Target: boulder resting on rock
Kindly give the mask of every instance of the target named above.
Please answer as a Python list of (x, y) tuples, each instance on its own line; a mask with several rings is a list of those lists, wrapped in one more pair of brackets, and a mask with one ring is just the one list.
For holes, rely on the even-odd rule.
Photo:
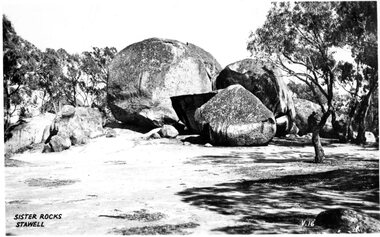
[(214, 89), (222, 89), (234, 84), (239, 84), (252, 93), (270, 110), (272, 111), (276, 119), (282, 117), (281, 123), (278, 123), (277, 130), (277, 136), (282, 136), (287, 134), (291, 130), (296, 114), (292, 97), (288, 88), (281, 77), (279, 70), (268, 64), (263, 64), (263, 63), (253, 59), (246, 59), (227, 65), (219, 74), (214, 83)]
[(195, 111), (195, 121), (201, 133), (205, 138), (209, 139), (212, 144), (217, 145), (242, 146), (261, 145), (267, 144), (274, 136), (276, 132), (276, 127), (274, 115), (257, 97), (240, 85), (232, 85), (221, 91), (207, 102)]

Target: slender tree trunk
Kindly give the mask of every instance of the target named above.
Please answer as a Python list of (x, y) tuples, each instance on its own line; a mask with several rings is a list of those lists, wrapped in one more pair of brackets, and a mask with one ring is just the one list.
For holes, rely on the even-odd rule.
[(322, 116), (314, 111), (309, 117), (308, 120), (309, 127), (311, 128), (312, 132), (312, 142), (314, 147), (315, 153), (315, 163), (323, 163), (325, 156), (325, 154), (321, 143), (320, 132), (323, 127), (325, 124), (332, 111), (330, 107)]
[(320, 127), (318, 126), (314, 126), (312, 130), (312, 142), (314, 147), (315, 153), (315, 163), (323, 163), (323, 161), (325, 157), (324, 151), (321, 143), (320, 134), (319, 136), (320, 131)]
[[(368, 98), (365, 98), (359, 109), (359, 113), (358, 122), (359, 126), (358, 127), (358, 133), (355, 142), (356, 144), (361, 145), (366, 143), (365, 133), (366, 129), (366, 124), (365, 119), (367, 116), (369, 108), (369, 102), (371, 98), (369, 98), (366, 96)], [(371, 97), (370, 95), (369, 97)]]
[(10, 115), (9, 117), (10, 111), (10, 102), (9, 93), (8, 80), (5, 79), (3, 84), (3, 88), (4, 92), (3, 96), (4, 102), (3, 100), (4, 112), (4, 132), (9, 127), (10, 121)]
[(345, 138), (347, 142), (351, 141), (353, 138), (352, 120), (353, 120), (352, 116), (349, 116), (347, 121), (345, 134)]
[(360, 104), (357, 120), (359, 125), (358, 128), (358, 133), (355, 142), (356, 144), (361, 145), (366, 143), (365, 133), (366, 129), (366, 121), (365, 121), (367, 117), (371, 102), (373, 93), (376, 88), (377, 90), (377, 87), (372, 87), (369, 91), (365, 96)]

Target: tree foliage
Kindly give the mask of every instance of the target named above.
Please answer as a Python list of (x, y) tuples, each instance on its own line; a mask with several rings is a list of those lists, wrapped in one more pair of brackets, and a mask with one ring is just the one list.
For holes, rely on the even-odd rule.
[(23, 104), (27, 105), (30, 101), (24, 96), (25, 92), (42, 91), (42, 101), (41, 112), (58, 112), (60, 108), (63, 104), (70, 104), (76, 106), (89, 106), (104, 107), (106, 101), (105, 97), (108, 71), (107, 70), (109, 62), (113, 59), (117, 52), (115, 48), (95, 48), (91, 51), (80, 54), (71, 54), (62, 48), (57, 50), (48, 48), (43, 52), (17, 34), (9, 20), (3, 14), (3, 34), (4, 90), (4, 122), (5, 128), (10, 127), (10, 119), (13, 115), (14, 111)]
[(108, 79), (108, 66), (111, 61), (115, 56), (117, 52), (116, 48), (112, 47), (108, 47), (102, 48), (93, 47), (93, 51), (87, 51), (82, 54), (80, 69), (85, 73), (87, 77), (87, 81), (83, 81), (80, 83), (81, 89), (89, 96), (86, 96), (86, 102), (91, 97), (91, 104), (95, 103), (94, 104), (98, 106), (103, 106), (106, 101), (106, 87)]
[(33, 89), (37, 86), (34, 82), (36, 75), (35, 70), (39, 63), (40, 59), (40, 51), (32, 44), (18, 36), (11, 23), (4, 14), (3, 16), (3, 88), (4, 92), (3, 96), (4, 102), (4, 125), (6, 129), (9, 126), (11, 117), (19, 106), (23, 103), (23, 100), (21, 94), (24, 93), (30, 94)]
[[(315, 124), (320, 128), (324, 125), (328, 117), (332, 114), (334, 123), (337, 105), (336, 86), (337, 81), (345, 82), (354, 78), (363, 78), (359, 81), (377, 81), (377, 44), (376, 31), (377, 27), (376, 16), (376, 3), (348, 2), (279, 2), (272, 5), (264, 25), (251, 34), (247, 48), (255, 56), (269, 61), (284, 71), (290, 76), (297, 78), (308, 86), (312, 92), (315, 99), (321, 107), (323, 114)], [(357, 64), (363, 64), (368, 65), (361, 70), (356, 70), (357, 77), (351, 71), (359, 67), (342, 62), (337, 62), (334, 56), (336, 48), (349, 46)], [(368, 97), (361, 107), (363, 112), (358, 112), (365, 116)], [(370, 84), (369, 89), (373, 91), (377, 84)], [(319, 137), (319, 129), (314, 129), (315, 135)]]
[[(333, 112), (333, 86), (336, 79), (334, 73), (337, 63), (334, 59), (332, 49), (334, 40), (333, 35), (328, 31), (336, 27), (336, 16), (334, 16), (331, 3), (308, 2), (292, 3), (287, 2), (285, 3), (273, 3), (273, 6), (268, 15), (263, 27), (259, 28), (256, 32), (251, 34), (248, 48), (253, 54), (266, 59), (270, 61), (287, 73), (289, 75), (297, 78), (305, 83), (309, 86), (316, 100), (320, 105), (324, 113)], [(327, 106), (324, 105), (322, 96), (327, 100)]]
[(336, 9), (340, 25), (335, 33), (336, 37), (336, 45), (340, 46), (345, 45), (350, 45), (352, 56), (355, 60), (355, 65), (346, 62), (340, 66), (340, 80), (343, 84), (348, 85), (349, 91), (351, 95), (349, 116), (348, 117), (348, 131), (353, 123), (358, 126), (358, 135), (356, 141), (358, 144), (365, 143), (365, 132), (368, 126), (367, 122), (369, 113), (376, 123), (374, 127), (372, 123), (369, 126), (373, 128), (378, 126), (378, 111), (377, 106), (372, 106), (373, 104), (377, 105), (377, 101), (373, 98), (377, 95), (378, 85), (378, 69), (377, 46), (377, 2), (374, 1), (370, 2), (342, 2), (336, 5)]
[[(330, 107), (334, 112), (335, 104), (334, 89), (336, 82), (341, 83), (345, 88), (349, 87), (352, 98), (357, 98), (357, 104), (362, 103), (368, 93), (373, 93), (377, 88), (377, 9), (376, 2), (303, 2), (295, 3), (283, 2), (281, 3), (274, 3), (263, 26), (251, 34), (248, 49), (255, 55), (266, 59), (274, 63), (290, 75), (295, 77), (304, 82), (311, 90), (316, 100), (321, 106), (324, 112)], [(355, 63), (345, 62), (337, 62), (334, 58), (335, 49), (345, 47), (346, 45), (351, 49)], [(327, 101), (325, 110), (323, 105), (324, 100)]]

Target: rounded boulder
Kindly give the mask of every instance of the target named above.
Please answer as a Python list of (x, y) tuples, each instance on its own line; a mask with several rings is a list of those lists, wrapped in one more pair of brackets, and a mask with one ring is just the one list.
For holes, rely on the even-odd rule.
[(257, 97), (240, 85), (232, 85), (221, 91), (195, 111), (194, 119), (198, 125), (202, 135), (211, 141), (215, 145), (241, 146), (264, 145), (268, 143), (274, 136), (276, 132), (276, 125), (274, 115)]
[(160, 127), (165, 124), (171, 124), (177, 122), (178, 118), (174, 110), (171, 105), (170, 97), (178, 95), (210, 92), (212, 89), (211, 83), (222, 68), (212, 55), (199, 47), (189, 43), (184, 43), (174, 40), (151, 38), (131, 45), (119, 52), (110, 64), (109, 69), (108, 93), (107, 100), (114, 117), (121, 122), (142, 125), (148, 127)]
[(235, 84), (239, 84), (252, 93), (270, 110), (272, 111), (276, 119), (281, 118), (279, 123), (277, 125), (277, 135), (281, 136), (287, 134), (291, 130), (296, 114), (292, 97), (288, 88), (284, 81), (282, 79), (279, 70), (268, 64), (263, 64), (263, 63), (253, 59), (245, 59), (228, 65), (226, 68), (221, 71), (213, 84), (214, 89), (222, 89)]

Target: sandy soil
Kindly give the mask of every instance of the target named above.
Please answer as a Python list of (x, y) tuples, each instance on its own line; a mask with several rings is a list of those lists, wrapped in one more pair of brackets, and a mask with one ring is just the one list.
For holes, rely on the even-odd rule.
[[(100, 137), (83, 146), (73, 147), (63, 152), (43, 154), (38, 150), (27, 151), (22, 154), (17, 154), (6, 160), (5, 174), (6, 230), (8, 234), (207, 234), (243, 233), (318, 233), (324, 230), (306, 226), (307, 221), (314, 218), (317, 213), (330, 208), (346, 207), (367, 213), (379, 219), (379, 153), (377, 149), (336, 143), (325, 145), (326, 162), (322, 164), (313, 164), (313, 148), (302, 140), (293, 141), (278, 139), (263, 147), (208, 147), (203, 144), (197, 144), (196, 138), (183, 136), (173, 139), (144, 140), (142, 134), (128, 130), (117, 129), (118, 134), (116, 138)], [(32, 221), (43, 222), (44, 227), (16, 227), (20, 221)], [(37, 214), (37, 218), (29, 220), (15, 220), (15, 215), (26, 214)], [(44, 220), (39, 218), (41, 214), (61, 214), (61, 218), (54, 217)]]

